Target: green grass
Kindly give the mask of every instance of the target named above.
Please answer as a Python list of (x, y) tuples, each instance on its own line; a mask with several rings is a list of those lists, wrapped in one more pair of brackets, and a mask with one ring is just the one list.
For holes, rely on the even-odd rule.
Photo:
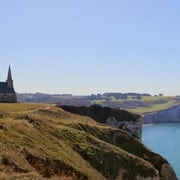
[(126, 110), (133, 112), (134, 113), (142, 114), (144, 113), (155, 112), (167, 109), (179, 104), (180, 104), (180, 101), (175, 98), (177, 97), (171, 96), (146, 96), (141, 99), (142, 102), (147, 103), (147, 108), (146, 106), (142, 107), (137, 107), (139, 106), (132, 108)]
[(99, 105), (107, 101), (103, 99), (101, 100), (94, 100), (93, 99), (92, 104), (96, 104)]
[[(179, 104), (180, 104), (180, 100), (179, 100), (174, 96), (143, 96), (142, 99), (133, 99), (133, 97), (132, 96), (128, 96), (127, 99), (117, 99), (113, 97), (111, 99), (109, 102), (110, 103), (118, 103), (119, 105), (120, 108), (124, 103), (127, 107), (125, 107), (123, 108), (131, 112), (141, 114), (145, 113), (154, 112), (167, 109)], [(93, 103), (101, 105), (104, 105), (102, 104), (107, 102), (106, 101), (105, 99), (100, 99), (102, 100), (97, 100), (93, 101)], [(129, 103), (129, 108), (127, 104), (127, 103)], [(138, 104), (139, 101), (140, 105), (136, 105)], [(140, 104), (144, 103), (143, 104), (143, 105)], [(117, 104), (116, 106), (118, 106)]]
[[(70, 178), (99, 180), (108, 179), (136, 179), (137, 176), (144, 177), (156, 177), (156, 170), (160, 171), (162, 165), (167, 162), (158, 155), (155, 154), (142, 145), (142, 143), (135, 138), (130, 136), (124, 132), (96, 122), (90, 118), (72, 114), (64, 111), (59, 108), (44, 104), (0, 104), (0, 112), (2, 112), (6, 115), (0, 117), (0, 137), (0, 179), (8, 179), (12, 178), (23, 179), (27, 178), (42, 179), (51, 177), (52, 178), (60, 178), (65, 176)], [(153, 160), (157, 157), (160, 157), (155, 164)]]
[(132, 109), (126, 109), (129, 111), (133, 113), (141, 114), (145, 113), (156, 112), (158, 111), (167, 109), (175, 105), (176, 103), (174, 101), (170, 101), (162, 104), (154, 104), (148, 107), (139, 107)]

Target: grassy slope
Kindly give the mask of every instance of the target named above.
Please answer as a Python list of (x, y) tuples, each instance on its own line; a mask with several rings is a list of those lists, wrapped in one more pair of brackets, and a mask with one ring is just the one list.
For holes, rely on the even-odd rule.
[(145, 113), (160, 111), (166, 109), (167, 109), (175, 105), (179, 104), (179, 101), (176, 100), (175, 97), (165, 96), (161, 97), (157, 97), (151, 96), (153, 97), (143, 97), (142, 102), (147, 103), (147, 106), (141, 107), (137, 107), (133, 109), (126, 109), (134, 113), (142, 114)]
[(154, 112), (162, 110), (167, 109), (175, 105), (180, 104), (179, 99), (178, 101), (175, 97), (171, 96), (166, 96), (158, 97), (153, 96), (149, 97), (143, 97), (141, 101), (147, 103), (147, 107), (137, 107), (133, 109), (126, 109), (129, 110), (134, 113), (142, 114), (145, 113)]
[[(113, 97), (112, 97), (110, 102), (113, 103), (119, 103), (120, 105), (126, 103), (126, 104), (128, 103), (131, 105), (129, 106), (135, 106), (133, 107), (127, 108), (125, 109), (131, 112), (141, 114), (145, 113), (154, 112), (162, 110), (167, 109), (175, 105), (180, 104), (180, 99), (178, 99), (174, 96), (145, 96), (141, 98), (143, 99), (133, 99), (133, 97), (129, 95), (127, 99), (116, 99)], [(96, 104), (100, 104), (100, 105), (106, 102), (106, 100), (104, 99), (100, 100), (95, 100), (91, 103)], [(138, 102), (145, 104), (143, 105), (139, 105), (139, 106), (136, 104)], [(137, 102), (136, 103), (132, 103), (135, 102)]]
[(41, 179), (42, 177), (58, 179), (60, 177), (64, 177), (72, 179), (110, 179), (121, 178), (134, 179), (137, 175), (145, 177), (150, 176), (156, 176), (156, 169), (160, 170), (162, 164), (167, 162), (163, 158), (147, 149), (136, 139), (119, 130), (97, 123), (90, 118), (76, 115), (66, 112), (58, 108), (49, 105), (39, 104), (0, 104), (0, 179), (6, 179), (10, 178), (15, 179), (21, 179), (25, 178), (30, 179)]

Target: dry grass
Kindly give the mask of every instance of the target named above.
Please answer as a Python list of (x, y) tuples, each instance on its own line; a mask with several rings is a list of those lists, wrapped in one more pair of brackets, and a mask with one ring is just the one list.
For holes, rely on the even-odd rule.
[(7, 112), (5, 113), (12, 112), (10, 113), (15, 112), (20, 112), (25, 111), (36, 110), (40, 108), (43, 108), (51, 105), (43, 104), (25, 103), (14, 103), (16, 104), (10, 103), (0, 103), (0, 112)]
[[(53, 106), (42, 104), (0, 104), (0, 112), (6, 115), (0, 118), (0, 124), (2, 127), (0, 130), (0, 179), (14, 178), (15, 179), (38, 179), (42, 178), (61, 179), (101, 179), (114, 179), (119, 177), (123, 177), (129, 179), (134, 179), (138, 174), (142, 177), (152, 177), (156, 176), (156, 171), (158, 167), (153, 162), (153, 158), (158, 156), (145, 148), (139, 141), (123, 132), (122, 132), (124, 139), (118, 135), (114, 141), (114, 136), (117, 130), (98, 123), (87, 117), (71, 114)], [(131, 150), (136, 146), (141, 153), (140, 155), (135, 151), (138, 149)], [(158, 162), (164, 163), (165, 161), (159, 156), (160, 160)]]

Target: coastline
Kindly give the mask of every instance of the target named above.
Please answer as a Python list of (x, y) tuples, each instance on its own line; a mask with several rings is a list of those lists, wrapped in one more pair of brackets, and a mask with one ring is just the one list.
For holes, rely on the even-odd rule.
[[(155, 152), (159, 154), (168, 160), (168, 161), (172, 166), (175, 171), (178, 178), (180, 178), (180, 157), (178, 156), (180, 149), (179, 150), (180, 145), (179, 138), (180, 127), (180, 123), (178, 122), (174, 123), (174, 122), (169, 123), (165, 122), (166, 123), (147, 124), (143, 125), (142, 137), (142, 141), (144, 145), (145, 145), (149, 148)], [(177, 128), (176, 126), (177, 124)]]

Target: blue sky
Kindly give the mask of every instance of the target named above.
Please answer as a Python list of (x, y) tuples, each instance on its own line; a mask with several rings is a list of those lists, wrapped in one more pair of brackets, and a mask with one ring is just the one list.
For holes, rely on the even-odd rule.
[(0, 2), (0, 81), (6, 80), (8, 65), (11, 65), (15, 88), (17, 92), (67, 93), (78, 94), (85, 94), (109, 92), (145, 92), (153, 94), (162, 93), (166, 95), (179, 95), (180, 93), (180, 29), (180, 1), (176, 0), (172, 1), (168, 0), (150, 0), (152, 1), (140, 0), (66, 0), (8, 0)]

